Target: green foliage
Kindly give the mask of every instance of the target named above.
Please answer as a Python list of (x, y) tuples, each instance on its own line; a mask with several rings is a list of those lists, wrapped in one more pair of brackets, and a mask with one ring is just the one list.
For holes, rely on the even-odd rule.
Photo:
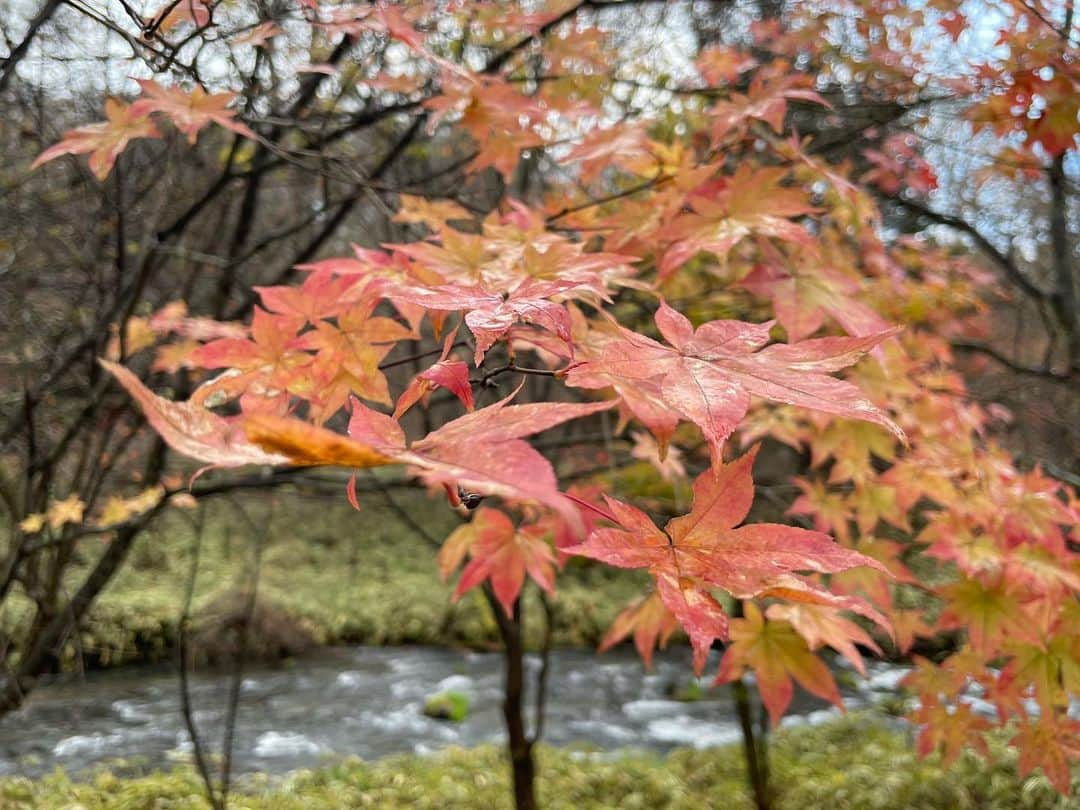
[(448, 691), (433, 695), (426, 700), (423, 711), (425, 715), (437, 719), (448, 720), (454, 722), (461, 722), (467, 717), (470, 705), (469, 697), (463, 693), (455, 691)]
[[(904, 734), (882, 727), (876, 718), (862, 714), (818, 726), (778, 732), (771, 752), (779, 810), (829, 807), (835, 810), (958, 810), (1063, 810), (1080, 808), (1080, 801), (1059, 796), (1040, 773), (1019, 780), (1015, 768), (1015, 755), (996, 745), (992, 765), (966, 755), (950, 770), (943, 770), (937, 756), (919, 761)], [(369, 763), (353, 760), (275, 780), (261, 775), (246, 779), (229, 806), (244, 810), (334, 810), (345, 807), (413, 808), (510, 808), (507, 765), (499, 748), (485, 746), (474, 749), (450, 749), (431, 757), (400, 756)], [(703, 810), (710, 808), (751, 809), (740, 746), (734, 745), (709, 750), (678, 750), (665, 757), (642, 753), (609, 754), (578, 750), (542, 748), (539, 752), (539, 797), (543, 807), (553, 810), (620, 808)], [(106, 771), (87, 784), (74, 783), (60, 771), (39, 781), (16, 778), (0, 779), (0, 806), (11, 810), (80, 807), (90, 810), (206, 809), (198, 776), (188, 767), (140, 778), (123, 780)]]
[[(265, 538), (259, 586), (260, 604), (283, 614), (316, 643), (411, 644), (463, 645), (485, 649), (497, 645), (498, 631), (481, 594), (469, 594), (456, 604), (449, 603), (453, 584), (439, 582), (434, 549), (406, 526), (374, 496), (363, 499), (358, 513), (340, 501), (286, 494), (274, 508), (271, 526)], [(160, 521), (137, 542), (132, 563), (120, 572), (92, 608), (77, 645), (69, 643), (64, 654), (65, 665), (74, 668), (79, 654), (89, 666), (111, 666), (128, 662), (163, 660), (170, 656), (195, 542), (189, 522), (174, 515)], [(208, 505), (193, 612), (197, 626), (209, 624), (221, 613), (220, 607), (246, 591), (254, 558), (253, 529), (240, 518), (233, 503), (218, 502)], [(556, 645), (596, 646), (621, 606), (640, 591), (642, 581), (581, 560), (572, 560), (553, 605)], [(421, 517), (432, 537), (441, 541), (459, 520), (444, 501), (414, 490), (393, 494), (404, 510)], [(28, 599), (7, 599), (0, 614), (0, 635), (16, 635), (27, 627), (32, 607)], [(242, 502), (258, 528), (269, 506), (254, 499)], [(543, 621), (535, 621), (526, 636), (529, 646), (538, 647)], [(69, 571), (72, 583), (86, 571), (80, 565)], [(525, 592), (531, 609), (539, 616), (533, 593)]]

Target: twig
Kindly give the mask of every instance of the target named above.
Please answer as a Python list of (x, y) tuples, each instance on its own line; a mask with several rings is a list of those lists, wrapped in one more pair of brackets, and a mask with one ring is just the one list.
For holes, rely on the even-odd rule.
[(191, 618), (190, 614), (200, 561), (203, 536), (203, 516), (201, 512), (198, 522), (193, 524), (195, 540), (183, 607), (177, 628), (177, 645), (181, 716), (192, 744), (194, 757), (197, 769), (204, 784), (208, 800), (216, 810), (225, 810), (223, 797), (218, 796), (211, 777), (201, 737), (196, 726), (192, 707), (188, 671), (188, 656), (187, 639)]
[(561, 377), (564, 372), (560, 370), (539, 369), (522, 367), (510, 363), (494, 369), (477, 378), (472, 378), (468, 381), (473, 385), (487, 386), (493, 378), (502, 374), (510, 372), (536, 376), (551, 377)]
[(237, 511), (249, 526), (255, 539), (254, 556), (254, 565), (243, 623), (240, 629), (240, 638), (234, 662), (226, 713), (222, 747), (223, 752), (221, 797), (223, 804), (227, 803), (232, 771), (236, 722), (238, 715), (244, 667), (246, 661), (250, 639), (250, 630), (255, 611), (258, 587), (261, 571), (263, 543), (267, 528), (272, 521), (273, 511), (272, 503), (261, 532), (247, 512), (240, 504), (235, 504)]

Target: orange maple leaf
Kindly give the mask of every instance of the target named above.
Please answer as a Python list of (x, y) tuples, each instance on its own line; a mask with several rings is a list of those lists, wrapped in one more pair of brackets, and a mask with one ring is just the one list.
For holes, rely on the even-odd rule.
[(62, 155), (89, 154), (89, 166), (94, 175), (102, 181), (108, 176), (120, 153), (124, 151), (130, 141), (137, 138), (160, 138), (160, 133), (148, 116), (148, 112), (136, 110), (134, 106), (110, 97), (105, 104), (106, 121), (89, 124), (69, 130), (60, 141), (42, 152), (31, 165), (31, 170)]

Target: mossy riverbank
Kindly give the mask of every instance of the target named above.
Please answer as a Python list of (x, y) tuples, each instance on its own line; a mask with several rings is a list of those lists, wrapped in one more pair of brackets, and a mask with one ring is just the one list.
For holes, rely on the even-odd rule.
[[(167, 514), (139, 540), (127, 564), (95, 603), (79, 635), (66, 646), (63, 664), (66, 670), (162, 660), (171, 656), (197, 542), (200, 555), (192, 609), (195, 641), (210, 658), (228, 651), (230, 629), (242, 614), (255, 568), (256, 542), (262, 547), (258, 576), (259, 609), (252, 637), (254, 658), (282, 658), (312, 645), (353, 643), (378, 645), (427, 644), (489, 648), (498, 644), (497, 627), (480, 593), (471, 593), (452, 604), (453, 582), (440, 581), (435, 560), (436, 548), (401, 521), (401, 510), (424, 527), (432, 539), (440, 542), (459, 521), (443, 500), (412, 489), (394, 493), (399, 510), (388, 508), (377, 495), (366, 499), (358, 513), (339, 497), (323, 499), (279, 492), (272, 507), (267, 497), (235, 503), (220, 500), (207, 505), (199, 541), (188, 515)], [(594, 646), (625, 602), (642, 591), (644, 579), (574, 558), (560, 577), (554, 608), (554, 642), (561, 646)], [(0, 616), (0, 634), (17, 635), (25, 626), (29, 605), (14, 598)], [(543, 629), (538, 620), (526, 631), (535, 646)], [(96, 556), (97, 549), (84, 550), (88, 562)]]
[[(906, 734), (885, 728), (872, 713), (863, 713), (817, 726), (781, 730), (773, 739), (771, 762), (778, 810), (826, 807), (836, 810), (1076, 810), (1080, 800), (1059, 796), (1039, 772), (1022, 779), (1016, 774), (1016, 752), (994, 744), (990, 763), (967, 754), (947, 770), (937, 757), (918, 759)], [(243, 779), (229, 801), (236, 810), (337, 810), (341, 808), (492, 809), (511, 807), (508, 771), (500, 748), (486, 746), (473, 749), (449, 749), (430, 757), (398, 756), (371, 762), (350, 760), (277, 778), (260, 775)], [(635, 752), (604, 754), (582, 750), (540, 748), (538, 792), (543, 807), (549, 810), (607, 808), (658, 810), (663, 808), (747, 810), (752, 807), (739, 745), (703, 750), (677, 750), (665, 756)], [(123, 764), (80, 784), (60, 772), (37, 781), (18, 778), (0, 779), (0, 807), (10, 810), (81, 808), (88, 810), (200, 810), (208, 807), (197, 774), (189, 768), (126, 778)], [(1080, 788), (1080, 774), (1074, 774), (1074, 787)]]

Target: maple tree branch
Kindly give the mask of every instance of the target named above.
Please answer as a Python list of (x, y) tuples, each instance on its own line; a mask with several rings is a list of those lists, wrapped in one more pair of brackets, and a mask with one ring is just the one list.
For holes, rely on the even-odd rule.
[(604, 197), (593, 199), (585, 203), (565, 207), (558, 212), (545, 218), (545, 223), (550, 224), (563, 217), (594, 207), (629, 197), (641, 192), (654, 189), (672, 180), (672, 176), (666, 175), (660, 175), (658, 177), (638, 185)]
[(1080, 384), (1080, 375), (1077, 371), (1065, 372), (1057, 372), (1045, 366), (1031, 366), (1023, 364), (1007, 356), (993, 347), (979, 342), (959, 339), (955, 339), (950, 343), (954, 349), (981, 354), (990, 358), (1014, 372), (1028, 376), (1032, 376), (1075, 385)]
[(442, 543), (429, 533), (423, 525), (417, 522), (411, 513), (405, 509), (395, 500), (387, 487), (374, 475), (368, 476), (374, 490), (380, 494), (385, 504), (398, 519), (417, 536), (427, 542), (434, 549), (441, 549)]
[(26, 33), (21, 41), (11, 50), (9, 54), (0, 64), (0, 93), (4, 92), (15, 73), (16, 66), (25, 56), (38, 32), (49, 20), (61, 4), (63, 0), (47, 0), (31, 21)]
[[(443, 350), (442, 346), (429, 350), (413, 354), (379, 364), (378, 369), (383, 370), (407, 364), (433, 356), (440, 355)], [(467, 342), (463, 341), (458, 341), (451, 345), (451, 350), (468, 346)]]
[(470, 378), (469, 382), (473, 385), (488, 386), (493, 378), (503, 374), (512, 372), (528, 375), (559, 378), (564, 374), (563, 370), (555, 370), (521, 367), (510, 363), (487, 372), (478, 378)]
[(945, 225), (969, 235), (980, 249), (998, 266), (1009, 280), (1036, 301), (1047, 300), (1049, 296), (1029, 280), (1012, 260), (1001, 252), (973, 225), (961, 218), (937, 212), (917, 202), (899, 197), (890, 198), (898, 204), (912, 212), (940, 224)]

